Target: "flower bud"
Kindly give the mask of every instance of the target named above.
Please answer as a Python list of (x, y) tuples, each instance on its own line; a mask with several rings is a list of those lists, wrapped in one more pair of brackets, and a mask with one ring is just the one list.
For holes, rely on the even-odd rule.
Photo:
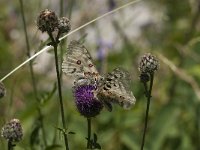
[(60, 33), (68, 33), (71, 29), (71, 27), (69, 19), (65, 17), (63, 17), (59, 19), (58, 22), (58, 29)]
[(17, 119), (12, 119), (12, 120), (4, 125), (1, 131), (1, 136), (8, 140), (8, 141), (13, 142), (18, 142), (22, 139), (23, 133), (21, 125), (19, 120)]
[(144, 74), (146, 73), (150, 73), (151, 74), (158, 70), (159, 66), (159, 62), (158, 62), (157, 58), (149, 53), (146, 54), (142, 56), (140, 61), (139, 64), (139, 71)]
[(43, 32), (53, 32), (58, 26), (58, 18), (56, 14), (54, 14), (56, 13), (47, 9), (46, 9), (42, 11), (39, 15), (37, 19), (37, 23), (38, 29), (42, 31)]

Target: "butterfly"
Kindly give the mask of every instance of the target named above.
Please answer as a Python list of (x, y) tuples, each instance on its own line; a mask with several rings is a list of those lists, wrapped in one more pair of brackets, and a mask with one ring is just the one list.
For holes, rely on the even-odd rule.
[(68, 76), (72, 77), (74, 80), (74, 84), (75, 86), (79, 86), (85, 84), (91, 84), (96, 85), (97, 88), (94, 92), (95, 97), (103, 103), (106, 108), (110, 111), (112, 111), (112, 103), (116, 103), (118, 104), (125, 109), (129, 109), (135, 104), (136, 100), (130, 88), (129, 81), (130, 83), (130, 76), (128, 72), (121, 68), (116, 68), (111, 72), (103, 76), (101, 76), (94, 65), (92, 58), (90, 54), (84, 45), (83, 45), (79, 42), (74, 40), (70, 42), (66, 55), (62, 64), (62, 71)]

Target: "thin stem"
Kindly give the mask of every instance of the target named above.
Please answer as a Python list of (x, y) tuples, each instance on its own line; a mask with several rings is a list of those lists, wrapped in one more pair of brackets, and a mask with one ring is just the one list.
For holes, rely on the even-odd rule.
[[(19, 0), (20, 2), (20, 7), (22, 15), (23, 27), (25, 36), (26, 44), (27, 54), (29, 58), (31, 57), (30, 52), (30, 46), (28, 36), (26, 27), (26, 23), (24, 14), (23, 1), (24, 0)], [(33, 62), (31, 61), (30, 60), (29, 65), (31, 76), (32, 82), (34, 93), (37, 97), (37, 93), (35, 81), (33, 69)]]
[(60, 14), (61, 18), (63, 15), (63, 11), (64, 1), (62, 0), (60, 0)]
[(147, 98), (149, 94), (147, 82), (142, 83), (144, 84), (145, 94), (145, 95)]
[(11, 140), (8, 140), (8, 150), (13, 150), (13, 145)]
[[(200, 139), (200, 121), (198, 118), (195, 125), (196, 125), (196, 127), (197, 139)], [(196, 104), (196, 110), (195, 108), (196, 114), (197, 119), (200, 115), (200, 104), (198, 101)], [(198, 145), (197, 143), (197, 149), (200, 149), (200, 143), (198, 142), (197, 141)]]
[[(30, 52), (30, 47), (27, 31), (25, 17), (24, 13), (23, 0), (19, 0), (20, 2), (20, 8), (22, 16), (23, 27), (25, 36), (26, 43), (27, 55), (30, 58), (31, 57)], [(37, 89), (36, 84), (35, 77), (33, 69), (33, 61), (30, 61), (29, 64), (30, 71), (32, 84), (35, 98), (37, 102), (39, 102)], [(41, 126), (43, 137), (43, 141), (46, 148), (47, 145), (46, 136), (44, 128), (43, 119), (40, 107), (38, 106), (37, 108), (39, 116), (40, 119), (39, 119)]]
[(87, 149), (91, 149), (92, 148), (91, 145), (91, 118), (87, 118), (88, 129), (88, 133), (87, 144)]
[[(64, 41), (62, 41), (60, 42), (60, 59), (61, 61), (60, 61), (60, 66), (62, 65), (62, 62), (63, 62), (63, 51), (65, 50), (63, 49)], [(64, 7), (64, 1), (63, 0), (60, 0), (60, 17), (63, 17), (63, 7)], [(62, 70), (60, 69), (60, 78), (61, 78), (61, 83), (62, 83)], [(56, 37), (59, 39), (59, 36)], [(62, 68), (60, 67), (60, 68)]]
[[(64, 113), (64, 109), (62, 97), (61, 86), (59, 71), (58, 59), (57, 52), (57, 43), (54, 47), (55, 61), (56, 69), (57, 79), (58, 87), (59, 97), (60, 103), (61, 117), (64, 130), (65, 128), (66, 130), (66, 126)], [(64, 137), (66, 150), (69, 150), (68, 143), (67, 135), (68, 134), (64, 133)]]
[(71, 19), (72, 9), (75, 2), (75, 0), (70, 0), (69, 2), (69, 6), (68, 11), (69, 9), (68, 14), (69, 21)]
[(37, 108), (39, 116), (39, 119), (41, 127), (42, 134), (43, 136), (42, 135), (43, 139), (43, 140), (45, 147), (47, 147), (47, 143), (46, 134), (44, 126), (43, 115), (41, 111), (41, 108), (38, 106)]
[[(151, 95), (153, 84), (153, 82), (154, 74), (151, 74), (150, 77), (151, 78), (150, 81), (150, 88), (147, 94), (146, 93), (147, 101), (146, 113), (145, 118), (145, 124), (143, 134), (142, 142), (141, 146), (141, 150), (143, 150), (143, 148), (144, 146), (146, 133), (148, 121), (148, 117), (150, 104)], [(146, 86), (145, 87), (146, 89)]]
[[(64, 109), (62, 97), (61, 82), (59, 70), (59, 66), (58, 57), (57, 51), (58, 43), (56, 42), (58, 42), (56, 39), (55, 41), (51, 32), (48, 32), (49, 35), (52, 41), (52, 42), (54, 49), (55, 62), (56, 70), (57, 80), (58, 88), (59, 98), (60, 106), (61, 116), (63, 128), (66, 132), (66, 124), (65, 120)], [(67, 135), (64, 131), (63, 133), (64, 137), (65, 145), (66, 150), (69, 150), (68, 141)]]

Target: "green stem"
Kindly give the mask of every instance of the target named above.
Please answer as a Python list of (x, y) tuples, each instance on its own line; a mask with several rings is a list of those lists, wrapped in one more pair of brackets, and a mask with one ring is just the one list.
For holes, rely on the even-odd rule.
[(47, 142), (45, 128), (44, 127), (43, 114), (42, 114), (40, 106), (37, 107), (37, 108), (39, 116), (39, 121), (41, 126), (41, 130), (43, 135), (42, 138), (43, 136), (43, 141), (46, 148), (47, 146)]
[[(144, 145), (145, 141), (146, 132), (147, 128), (148, 121), (148, 117), (150, 104), (151, 95), (153, 84), (153, 82), (154, 74), (151, 74), (150, 77), (151, 78), (150, 81), (150, 89), (149, 90), (147, 89), (144, 90), (149, 92), (147, 94), (146, 92), (147, 102), (146, 112), (145, 119), (145, 124), (143, 134), (142, 142), (141, 146), (141, 150), (143, 150)], [(144, 82), (145, 89), (147, 87)]]
[[(57, 43), (54, 47), (55, 61), (56, 69), (57, 79), (58, 87), (59, 97), (60, 103), (61, 115), (63, 127), (66, 131), (66, 126), (64, 113), (64, 109), (62, 97), (61, 86), (60, 78), (59, 73), (58, 57), (57, 54)], [(64, 138), (65, 142), (66, 150), (69, 150), (68, 143), (67, 135), (68, 134), (64, 133)]]
[[(196, 134), (197, 132), (196, 136), (197, 134), (197, 139), (200, 139), (200, 121), (198, 118), (195, 125), (196, 125)], [(196, 110), (195, 108), (196, 114), (197, 119), (200, 115), (200, 104), (198, 100), (196, 103)], [(200, 142), (197, 141), (197, 149), (200, 149)]]
[[(22, 15), (23, 27), (25, 35), (26, 44), (27, 54), (29, 58), (31, 57), (30, 52), (30, 46), (29, 42), (28, 37), (26, 26), (25, 16), (24, 15), (23, 2), (22, 0), (18, 0), (20, 1), (20, 6)], [(31, 76), (32, 82), (34, 93), (37, 97), (37, 93), (35, 81), (33, 69), (33, 62), (31, 61), (30, 60), (29, 65)]]
[(87, 149), (91, 149), (92, 148), (91, 145), (91, 118), (87, 118), (88, 129), (88, 133), (87, 144)]
[(63, 15), (63, 11), (64, 1), (62, 0), (60, 0), (60, 14), (61, 18)]
[(8, 140), (8, 150), (13, 150), (13, 145), (11, 140)]
[(69, 6), (68, 11), (69, 9), (68, 15), (69, 21), (71, 19), (72, 9), (75, 2), (75, 0), (70, 0), (69, 2)]
[[(54, 39), (52, 34), (53, 33), (49, 32), (48, 33), (50, 37), (52, 42), (52, 46), (54, 47), (54, 53), (55, 59), (56, 73), (57, 77), (58, 91), (59, 97), (60, 107), (61, 115), (62, 123), (64, 131), (65, 131), (66, 131), (66, 125), (64, 111), (64, 107), (62, 97), (61, 82), (60, 74), (59, 71), (59, 67), (58, 56), (57, 51), (58, 43), (57, 39), (58, 38)], [(66, 150), (69, 150), (68, 141), (67, 134), (65, 132), (63, 133), (64, 137), (65, 145)]]
[[(24, 13), (23, 0), (19, 0), (20, 2), (20, 9), (22, 14), (22, 18), (23, 26), (25, 37), (26, 42), (27, 56), (30, 58), (31, 57), (30, 52), (30, 46), (27, 32), (26, 25), (25, 17)], [(36, 84), (35, 77), (33, 69), (33, 61), (30, 61), (29, 64), (30, 71), (32, 84), (35, 98), (37, 102), (39, 102), (37, 89)], [(43, 137), (43, 141), (46, 148), (47, 145), (46, 135), (45, 133), (43, 119), (40, 107), (38, 106), (37, 108), (39, 116), (40, 119), (39, 119), (41, 126)]]
[[(60, 61), (60, 66), (62, 65), (62, 62), (63, 62), (63, 45), (64, 45), (64, 41), (62, 41), (60, 42), (60, 59), (61, 61)], [(64, 6), (64, 1), (63, 0), (60, 0), (60, 17), (63, 17), (63, 6)], [(60, 78), (61, 78), (61, 83), (62, 83), (62, 70), (60, 69)], [(57, 38), (59, 39), (59, 36), (57, 35)], [(61, 68), (61, 67), (60, 68)]]
[(149, 93), (148, 89), (147, 82), (143, 82), (145, 91), (145, 96), (148, 97)]

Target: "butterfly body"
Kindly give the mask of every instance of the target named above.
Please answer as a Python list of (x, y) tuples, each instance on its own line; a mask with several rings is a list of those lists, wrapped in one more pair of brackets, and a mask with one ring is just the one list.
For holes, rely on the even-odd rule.
[(102, 76), (100, 75), (94, 65), (90, 54), (86, 48), (81, 44), (77, 41), (72, 41), (69, 45), (67, 53), (62, 65), (62, 71), (68, 76), (72, 77), (74, 81), (74, 85), (77, 86), (88, 84), (88, 85), (91, 84), (96, 86), (96, 90), (94, 92), (95, 97), (96, 97), (101, 101), (102, 101), (108, 110), (111, 111), (112, 107), (111, 103), (116, 103), (123, 107), (124, 109), (128, 109), (132, 107), (131, 106), (135, 104), (136, 99), (135, 98), (130, 90), (129, 83), (129, 73), (124, 70), (120, 68), (115, 68), (112, 72), (107, 74), (108, 75)]

